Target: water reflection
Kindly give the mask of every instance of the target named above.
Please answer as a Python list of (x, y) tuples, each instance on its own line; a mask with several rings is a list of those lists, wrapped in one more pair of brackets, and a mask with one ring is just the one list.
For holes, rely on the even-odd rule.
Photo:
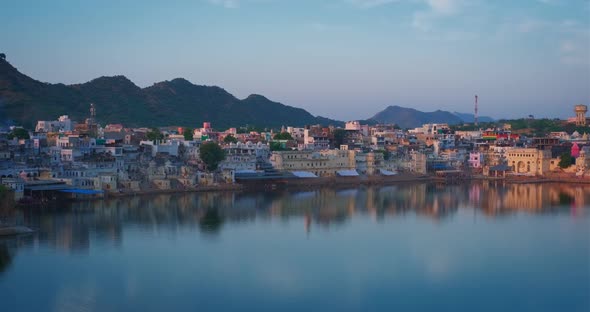
[(0, 276), (1, 276), (3, 272), (7, 271), (12, 262), (12, 257), (11, 253), (8, 248), (8, 246), (4, 243), (0, 242)]
[[(557, 213), (571, 213), (574, 217), (585, 213), (584, 207), (590, 199), (590, 185), (536, 184), (512, 184), (476, 183), (478, 184), (444, 186), (433, 184), (413, 184), (400, 186), (370, 187), (355, 189), (336, 189), (326, 188), (313, 191), (272, 193), (215, 193), (162, 195), (118, 198), (102, 201), (68, 203), (63, 206), (44, 210), (30, 209), (3, 211), (3, 217), (37, 229), (37, 233), (29, 237), (18, 238), (17, 244), (34, 244), (39, 242), (64, 251), (83, 253), (88, 249), (91, 240), (96, 239), (102, 243), (117, 247), (121, 245), (124, 226), (133, 226), (149, 232), (176, 231), (183, 229), (195, 229), (207, 235), (218, 235), (224, 228), (224, 223), (252, 222), (259, 220), (301, 218), (303, 231), (309, 232), (315, 226), (328, 228), (342, 224), (356, 216), (369, 216), (376, 221), (408, 214), (439, 221), (453, 216), (460, 210), (469, 210), (487, 217), (505, 216), (519, 212), (536, 214)], [(0, 245), (1, 267), (10, 263), (8, 249)]]
[(589, 187), (581, 185), (476, 183), (463, 185), (414, 184), (352, 189), (321, 189), (303, 192), (182, 194), (119, 198), (102, 201), (70, 203), (49, 209), (25, 209), (4, 211), (2, 219), (39, 229), (32, 235), (0, 239), (0, 293), (8, 310), (23, 311), (71, 310), (102, 311), (130, 311), (194, 310), (195, 305), (209, 311), (233, 311), (251, 308), (259, 311), (296, 310), (354, 311), (588, 311), (589, 251)]

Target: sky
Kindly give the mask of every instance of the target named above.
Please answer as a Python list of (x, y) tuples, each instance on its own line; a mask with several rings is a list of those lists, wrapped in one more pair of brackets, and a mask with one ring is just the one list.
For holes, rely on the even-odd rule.
[(44, 82), (73, 84), (85, 82), (101, 76), (125, 75), (141, 88), (157, 82), (182, 77), (196, 84), (220, 86), (240, 99), (252, 94), (261, 94), (274, 101), (305, 109), (313, 114), (342, 120), (367, 119), (392, 104), (426, 111), (442, 110), (472, 113), (475, 93), (479, 96), (479, 114), (496, 118), (518, 118), (527, 116), (564, 118), (572, 116), (574, 104), (590, 104), (590, 0), (216, 0), (156, 1), (148, 0), (54, 1), (3, 0), (0, 12), (0, 52), (6, 53), (8, 61), (25, 74)]

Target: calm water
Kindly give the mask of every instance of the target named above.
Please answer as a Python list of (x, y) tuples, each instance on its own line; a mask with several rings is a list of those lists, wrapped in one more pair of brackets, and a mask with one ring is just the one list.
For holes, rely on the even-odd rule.
[(438, 187), (434, 185), (418, 185), (263, 194), (193, 194), (127, 198), (96, 202), (67, 204), (58, 209), (2, 211), (3, 218), (39, 229), (35, 235), (0, 240), (0, 306), (6, 311), (368, 311), (590, 311), (590, 187), (563, 185), (520, 185), (498, 186), (483, 184)]

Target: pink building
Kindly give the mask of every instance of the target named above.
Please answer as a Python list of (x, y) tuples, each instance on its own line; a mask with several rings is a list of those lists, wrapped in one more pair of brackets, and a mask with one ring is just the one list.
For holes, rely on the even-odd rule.
[(469, 158), (468, 162), (470, 167), (473, 168), (481, 168), (482, 166), (482, 154), (478, 152), (472, 152), (469, 154)]
[(571, 156), (575, 158), (577, 158), (578, 157), (580, 153), (580, 149), (578, 145), (576, 144), (578, 143), (574, 143), (572, 146), (571, 151)]

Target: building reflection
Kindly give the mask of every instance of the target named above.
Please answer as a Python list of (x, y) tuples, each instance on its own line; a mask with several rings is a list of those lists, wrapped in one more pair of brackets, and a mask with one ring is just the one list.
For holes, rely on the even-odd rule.
[(31, 238), (21, 239), (18, 244), (33, 246), (41, 245), (69, 252), (85, 252), (94, 244), (116, 248), (120, 247), (127, 229), (134, 229), (149, 233), (174, 233), (178, 231), (194, 230), (205, 235), (219, 235), (227, 225), (257, 221), (290, 220), (301, 223), (304, 231), (309, 233), (315, 227), (327, 228), (344, 225), (353, 218), (368, 218), (377, 222), (392, 218), (411, 216), (438, 221), (451, 217), (461, 210), (471, 210), (490, 218), (519, 213), (570, 213), (576, 216), (587, 212), (586, 203), (590, 202), (590, 186), (585, 185), (545, 184), (505, 184), (493, 182), (483, 182), (474, 184), (456, 185), (413, 184), (377, 187), (366, 187), (346, 189), (326, 188), (300, 192), (246, 193), (211, 193), (159, 195), (115, 198), (108, 200), (68, 203), (63, 206), (46, 209), (33, 208), (3, 212), (11, 218), (38, 230)]

